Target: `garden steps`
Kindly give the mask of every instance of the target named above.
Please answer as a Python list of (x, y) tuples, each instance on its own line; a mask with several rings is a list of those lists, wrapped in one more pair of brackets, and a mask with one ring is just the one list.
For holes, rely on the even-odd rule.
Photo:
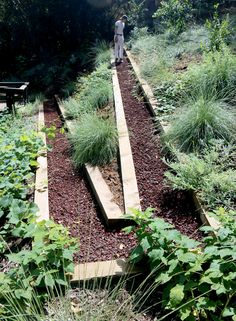
[(115, 111), (119, 142), (119, 148), (120, 162), (122, 181), (124, 199), (125, 213), (129, 213), (130, 208), (137, 209), (141, 210), (140, 200), (137, 181), (135, 171), (132, 152), (130, 142), (128, 129), (125, 117), (124, 109), (122, 99), (117, 72), (116, 68), (114, 63), (112, 63), (112, 76), (114, 99)]
[(132, 275), (137, 274), (143, 272), (143, 270), (128, 263), (128, 259), (115, 259), (117, 260), (102, 261), (86, 263), (76, 265), (70, 281), (73, 283), (89, 280), (102, 278), (113, 277), (118, 277)]
[[(37, 213), (38, 218), (37, 219), (38, 221), (47, 220), (49, 219), (49, 210), (48, 187), (48, 179), (47, 162), (46, 139), (46, 134), (42, 132), (41, 133), (41, 137), (43, 141), (44, 145), (44, 150), (43, 154), (38, 157), (37, 161), (39, 165), (36, 172), (35, 185), (34, 202), (35, 202), (39, 209)], [(44, 126), (44, 108), (42, 104), (41, 104), (39, 108), (38, 121), (38, 131), (42, 131), (41, 130)]]
[[(127, 57), (134, 71), (135, 76), (139, 84), (149, 108), (150, 112), (154, 116), (159, 104), (153, 93), (151, 88), (147, 82), (145, 81), (147, 80), (142, 79), (139, 67), (131, 53), (127, 50), (126, 51)], [(197, 194), (193, 193), (193, 197), (194, 203), (199, 214), (201, 220), (204, 225), (208, 225), (215, 229), (219, 228), (220, 226), (219, 222), (214, 218), (209, 216), (203, 207)], [(166, 123), (159, 120), (159, 129), (164, 133), (166, 132), (170, 125)], [(156, 119), (158, 120), (157, 116)]]
[[(108, 226), (111, 226), (119, 223), (123, 223), (125, 219), (119, 207), (113, 200), (113, 195), (104, 179), (98, 167), (93, 167), (87, 164), (85, 166), (85, 171), (92, 189), (95, 196), (100, 207), (103, 216)], [(66, 126), (71, 133), (73, 130), (73, 121), (66, 120), (64, 107), (57, 96), (55, 96), (55, 100), (57, 105), (64, 120)]]

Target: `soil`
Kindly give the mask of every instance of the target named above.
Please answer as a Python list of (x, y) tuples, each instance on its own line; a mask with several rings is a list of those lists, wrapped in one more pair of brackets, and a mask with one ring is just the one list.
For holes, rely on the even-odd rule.
[(97, 204), (93, 196), (85, 176), (83, 170), (76, 170), (73, 166), (70, 155), (70, 146), (65, 134), (60, 131), (62, 124), (56, 108), (51, 101), (44, 103), (45, 117), (45, 121), (47, 128), (53, 124), (57, 127), (56, 138), (53, 140), (47, 140), (47, 144), (51, 145), (52, 149), (48, 154), (48, 172), (49, 194), (49, 207), (50, 215), (55, 221), (68, 227), (72, 236), (79, 237), (80, 249), (77, 258), (80, 262), (91, 262), (101, 260), (108, 260), (128, 257), (130, 250), (137, 244), (134, 235), (126, 235), (119, 229), (109, 230), (106, 228)]
[(177, 61), (173, 68), (174, 72), (185, 72), (187, 69), (189, 65), (189, 64), (194, 63), (200, 63), (202, 60), (202, 55), (198, 54), (192, 55), (194, 54), (183, 54)]
[(117, 66), (118, 75), (125, 112), (126, 119), (130, 134), (130, 138), (136, 174), (141, 202), (141, 206), (143, 210), (149, 207), (155, 208), (155, 215), (163, 218), (173, 225), (181, 232), (196, 239), (201, 239), (201, 233), (197, 230), (201, 224), (195, 209), (192, 198), (186, 193), (182, 192), (174, 191), (165, 184), (164, 174), (167, 169), (167, 165), (163, 162), (162, 148), (159, 136), (155, 134), (154, 122), (147, 109), (145, 103), (135, 95), (131, 94), (137, 86), (134, 75), (126, 58), (123, 63)]
[(124, 213), (124, 203), (123, 192), (122, 183), (119, 165), (117, 159), (114, 159), (111, 163), (111, 164), (101, 167), (99, 167), (100, 171), (101, 172), (103, 177), (110, 189), (113, 195), (114, 195), (112, 201), (117, 204), (120, 208), (122, 213)]

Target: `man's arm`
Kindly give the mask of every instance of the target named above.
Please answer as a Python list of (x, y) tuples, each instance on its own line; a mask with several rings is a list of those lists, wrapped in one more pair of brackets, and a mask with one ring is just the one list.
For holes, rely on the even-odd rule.
[(117, 42), (118, 40), (117, 32), (118, 28), (117, 21), (115, 24), (114, 38), (114, 42)]
[(116, 36), (118, 28), (118, 23), (116, 21), (115, 26), (115, 32), (114, 32)]

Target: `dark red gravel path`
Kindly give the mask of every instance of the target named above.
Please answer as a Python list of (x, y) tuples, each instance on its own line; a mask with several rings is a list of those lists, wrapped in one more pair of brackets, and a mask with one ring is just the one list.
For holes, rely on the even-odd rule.
[(131, 145), (136, 173), (141, 201), (142, 210), (148, 207), (155, 207), (157, 215), (164, 218), (171, 223), (175, 225), (178, 230), (188, 235), (195, 233), (195, 238), (201, 238), (201, 234), (196, 231), (201, 223), (196, 215), (192, 200), (187, 194), (180, 192), (175, 192), (164, 185), (164, 172), (168, 169), (162, 160), (160, 138), (154, 134), (154, 124), (145, 104), (142, 100), (138, 99), (135, 94), (136, 88), (136, 82), (133, 75), (130, 71), (130, 66), (126, 58), (123, 63), (117, 66), (118, 75), (128, 128), (130, 132)]
[(46, 142), (52, 146), (52, 150), (48, 154), (48, 164), (49, 200), (50, 216), (56, 221), (68, 227), (73, 236), (79, 236), (80, 240), (79, 262), (88, 262), (102, 260), (108, 260), (120, 257), (127, 257), (130, 251), (135, 245), (135, 241), (134, 237), (130, 235), (126, 235), (118, 230), (110, 231), (106, 230), (97, 206), (82, 171), (75, 171), (71, 161), (68, 141), (65, 135), (60, 133), (61, 121), (55, 108), (52, 103), (48, 102), (44, 104), (45, 114), (45, 118), (46, 126), (50, 126), (53, 124), (57, 127), (56, 140)]

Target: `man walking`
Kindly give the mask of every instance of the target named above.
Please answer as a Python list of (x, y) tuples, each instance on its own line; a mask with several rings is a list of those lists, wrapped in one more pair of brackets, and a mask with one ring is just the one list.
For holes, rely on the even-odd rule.
[(115, 62), (118, 63), (124, 62), (123, 61), (123, 54), (124, 38), (123, 31), (125, 27), (125, 23), (127, 22), (127, 16), (125, 15), (123, 15), (120, 19), (115, 22), (115, 33), (114, 37), (115, 47)]

